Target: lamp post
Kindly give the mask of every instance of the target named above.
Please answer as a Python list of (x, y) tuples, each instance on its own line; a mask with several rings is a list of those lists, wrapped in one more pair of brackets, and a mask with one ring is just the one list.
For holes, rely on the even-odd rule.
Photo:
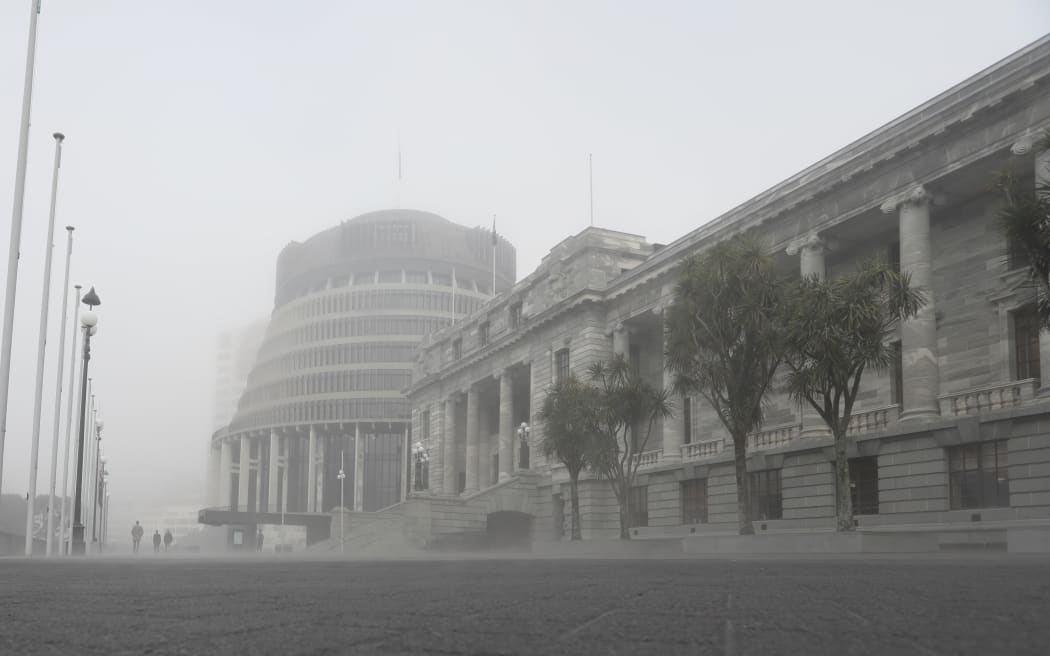
[(100, 305), (100, 300), (93, 286), (81, 301), (90, 308), (81, 315), (81, 323), (84, 333), (82, 375), (79, 427), (78, 436), (77, 463), (73, 523), (71, 552), (75, 555), (85, 555), (84, 528), (81, 516), (82, 507), (83, 461), (86, 413), (82, 410), (86, 408), (88, 372), (90, 357), (90, 337), (97, 329), (97, 317), (93, 311), (94, 307)]
[(345, 537), (344, 526), (345, 508), (344, 504), (345, 472), (345, 449), (341, 453), (341, 466), (337, 476), (340, 483), (340, 552), (344, 553), (344, 545)]
[(105, 530), (107, 517), (108, 481), (108, 470), (106, 467), (106, 458), (102, 456), (101, 460), (102, 466), (100, 479), (101, 479), (100, 501), (98, 505), (99, 509), (98, 536), (98, 553), (103, 553), (105, 542)]
[(527, 422), (522, 422), (517, 431), (520, 443), (518, 469), (529, 469), (529, 445), (528, 441), (531, 430)]
[[(106, 459), (101, 453), (101, 448), (102, 430), (104, 426), (104, 421), (96, 418), (95, 423), (96, 432), (95, 457), (95, 464), (91, 481), (91, 501), (92, 543), (99, 543), (97, 527), (98, 521), (100, 498), (99, 499), (100, 489), (99, 482), (103, 475)], [(99, 546), (98, 551), (102, 551)]]

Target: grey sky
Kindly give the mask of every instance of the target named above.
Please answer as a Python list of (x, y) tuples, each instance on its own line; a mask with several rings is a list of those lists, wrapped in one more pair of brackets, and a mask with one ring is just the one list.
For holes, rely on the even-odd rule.
[[(61, 283), (65, 223), (77, 225), (73, 278), (97, 288), (103, 303), (93, 362), (113, 475), (114, 508), (195, 498), (202, 484), (211, 409), (215, 334), (270, 312), (274, 261), (281, 246), (366, 211), (399, 205), (432, 211), (464, 224), (496, 224), (518, 249), (519, 276), (529, 273), (554, 243), (588, 224), (587, 153), (594, 152), (596, 223), (667, 243), (1050, 31), (1050, 5), (1040, 0), (988, 2), (382, 2), (43, 0), (39, 38), (3, 492), (25, 493), (28, 476), (32, 391), (54, 130), (66, 132), (53, 280)], [(8, 236), (30, 0), (4, 0), (0, 13), (0, 241)], [(39, 471), (39, 492), (48, 489), (51, 401), (47, 401)], [(45, 389), (52, 395), (60, 297), (55, 290)], [(402, 143), (404, 179), (397, 184), (397, 144)]]

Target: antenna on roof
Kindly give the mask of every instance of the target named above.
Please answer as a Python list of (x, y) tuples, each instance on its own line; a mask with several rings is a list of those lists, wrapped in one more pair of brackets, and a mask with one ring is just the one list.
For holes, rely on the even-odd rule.
[(397, 141), (397, 174), (395, 206), (400, 210), (400, 197), (403, 171), (402, 162), (402, 153), (401, 146), (400, 133), (398, 130)]

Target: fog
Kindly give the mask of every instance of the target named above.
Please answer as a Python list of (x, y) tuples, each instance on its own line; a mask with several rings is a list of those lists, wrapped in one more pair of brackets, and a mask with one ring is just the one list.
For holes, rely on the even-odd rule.
[[(281, 247), (363, 212), (397, 206), (430, 210), (459, 223), (488, 225), (495, 213), (498, 230), (518, 248), (518, 277), (527, 275), (554, 243), (588, 224), (588, 154), (593, 152), (595, 224), (669, 242), (1044, 34), (1050, 24), (1050, 5), (1039, 0), (1004, 2), (753, 3), (643, 2), (331, 2), (43, 0), (38, 42), (3, 491), (24, 495), (27, 490), (35, 360), (54, 131), (66, 133), (59, 193), (38, 492), (47, 492), (65, 224), (76, 225), (72, 281), (95, 287), (102, 300), (91, 365), (110, 465), (113, 518), (153, 506), (200, 503), (212, 410), (216, 334), (252, 321), (271, 310), (275, 258)], [(30, 0), (8, 0), (0, 4), (0, 192), (5, 255), (12, 197)]]

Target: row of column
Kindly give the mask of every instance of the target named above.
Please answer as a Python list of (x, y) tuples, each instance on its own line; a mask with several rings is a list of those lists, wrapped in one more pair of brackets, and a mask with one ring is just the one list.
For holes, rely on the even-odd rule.
[[(898, 223), (901, 272), (910, 275), (911, 284), (926, 291), (927, 302), (914, 317), (901, 321), (902, 376), (905, 389), (901, 420), (922, 419), (939, 415), (939, 388), (940, 376), (938, 358), (936, 320), (936, 299), (933, 292), (931, 225), (930, 216), (931, 195), (923, 185), (917, 185), (884, 203), (880, 209), (887, 214), (898, 213)], [(800, 255), (800, 275), (824, 279), (826, 274), (826, 241), (814, 233), (789, 246), (787, 253)], [(1050, 184), (1050, 150), (1036, 153), (1034, 160), (1036, 187)], [(807, 406), (803, 412), (803, 436), (827, 431), (823, 421)], [(1013, 146), (1014, 154), (1024, 154), (1038, 142), (1040, 134), (1031, 134)]]
[[(671, 462), (681, 460), (681, 448), (684, 443), (685, 433), (685, 426), (684, 422), (686, 398), (678, 398), (671, 401), (672, 415), (661, 420), (659, 427), (661, 439), (659, 447), (662, 451), (661, 460)], [(613, 355), (629, 359), (631, 342), (633, 332), (630, 326), (619, 321), (612, 330)], [(673, 374), (666, 362), (666, 331), (662, 325), (660, 332), (664, 340), (661, 344), (661, 384), (664, 389), (671, 389), (674, 383)], [(658, 306), (652, 311), (663, 319), (665, 315), (666, 307)], [(646, 450), (655, 450), (658, 445), (650, 443)]]
[[(465, 495), (477, 492), (483, 487), (482, 474), (487, 471), (491, 456), (491, 447), (496, 446), (499, 464), (498, 481), (508, 480), (512, 474), (514, 434), (513, 415), (514, 383), (510, 372), (505, 369), (493, 375), (498, 381), (498, 420), (496, 445), (491, 444), (488, 440), (491, 431), (484, 418), (486, 414), (480, 404), (480, 391), (477, 385), (473, 385), (464, 392), (458, 391), (451, 394), (438, 404), (441, 415), (441, 445), (432, 453), (431, 472), (441, 471), (440, 477), (432, 477), (430, 483), (431, 492), (438, 494), (456, 494), (458, 490), (458, 477), (461, 472), (465, 474)], [(462, 471), (458, 466), (459, 437), (462, 430), (465, 438), (465, 456)], [(466, 397), (465, 427), (457, 425), (457, 407)], [(421, 435), (421, 439), (426, 440), (431, 436)]]
[[(284, 451), (287, 438), (281, 436), (276, 430), (271, 430), (269, 438), (268, 479), (267, 498), (264, 503), (262, 496), (262, 452), (263, 438), (254, 438), (244, 435), (239, 438), (239, 458), (235, 462), (233, 456), (233, 440), (223, 440), (218, 448), (212, 447), (210, 467), (210, 503), (222, 507), (229, 507), (232, 503), (232, 474), (238, 474), (237, 495), (238, 509), (247, 509), (251, 483), (250, 472), (256, 471), (255, 489), (256, 508), (265, 507), (272, 510), (279, 508), (278, 501), (279, 487), (277, 482), (281, 481), (282, 496), (287, 500), (287, 456)], [(322, 482), (319, 472), (324, 466), (324, 454), (319, 443), (316, 429), (312, 426), (309, 430), (307, 449), (306, 512), (323, 512), (321, 496)], [(365, 462), (360, 427), (355, 425), (354, 446), (353, 511), (363, 511), (364, 494)], [(403, 444), (403, 453), (408, 454), (408, 447)], [(252, 456), (253, 443), (256, 447), (256, 456)]]

